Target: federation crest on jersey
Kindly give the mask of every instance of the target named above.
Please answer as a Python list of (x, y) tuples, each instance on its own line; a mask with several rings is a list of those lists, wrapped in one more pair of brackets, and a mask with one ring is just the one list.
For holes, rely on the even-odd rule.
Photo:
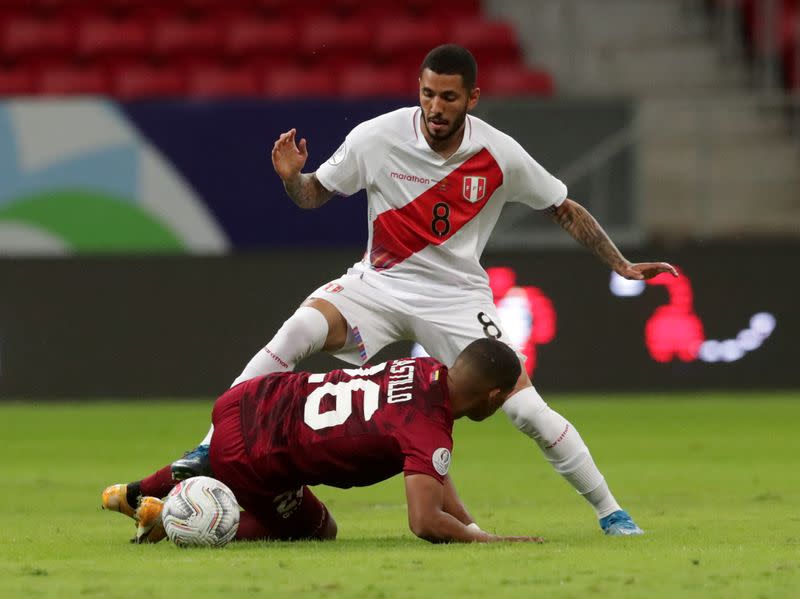
[(432, 459), (432, 463), (436, 472), (442, 476), (445, 476), (448, 472), (451, 460), (451, 452), (446, 448), (441, 447), (433, 452)]
[(486, 177), (481, 177), (469, 176), (463, 179), (463, 198), (473, 203), (482, 200), (486, 192), (487, 182)]

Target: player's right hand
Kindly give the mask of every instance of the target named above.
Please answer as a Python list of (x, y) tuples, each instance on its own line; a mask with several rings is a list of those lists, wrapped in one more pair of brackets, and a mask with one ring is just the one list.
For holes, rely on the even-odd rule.
[(275, 171), (283, 181), (290, 179), (300, 174), (305, 164), (308, 157), (306, 142), (304, 138), (297, 143), (295, 141), (296, 129), (292, 129), (282, 134), (275, 143), (272, 150), (272, 160)]

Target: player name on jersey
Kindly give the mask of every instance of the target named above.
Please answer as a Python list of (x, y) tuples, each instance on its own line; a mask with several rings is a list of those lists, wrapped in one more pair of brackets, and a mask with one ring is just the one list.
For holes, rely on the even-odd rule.
[(387, 393), (387, 403), (398, 403), (408, 401), (412, 399), (412, 393), (414, 373), (414, 360), (412, 359), (394, 361), (390, 367), (389, 378)]

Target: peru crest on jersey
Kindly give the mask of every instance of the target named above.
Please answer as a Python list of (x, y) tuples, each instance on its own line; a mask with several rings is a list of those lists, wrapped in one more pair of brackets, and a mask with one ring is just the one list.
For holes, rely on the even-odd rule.
[(463, 178), (463, 196), (465, 200), (474, 203), (482, 200), (486, 192), (486, 177), (468, 176)]

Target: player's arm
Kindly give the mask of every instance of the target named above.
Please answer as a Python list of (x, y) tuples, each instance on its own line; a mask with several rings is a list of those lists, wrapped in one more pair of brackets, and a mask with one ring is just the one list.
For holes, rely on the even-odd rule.
[(626, 259), (593, 216), (581, 205), (568, 198), (561, 204), (547, 209), (552, 218), (556, 222), (576, 240), (591, 251), (602, 261), (618, 274), (628, 279), (649, 279), (663, 272), (668, 272), (677, 277), (679, 273), (670, 265), (663, 262), (631, 263)]
[(432, 543), (453, 542), (489, 542), (508, 541), (543, 542), (540, 537), (506, 537), (491, 534), (469, 527), (444, 510), (444, 485), (431, 476), (423, 474), (412, 474), (405, 477), (409, 524), (410, 528), (415, 535)]
[(272, 160), (275, 171), (280, 177), (289, 196), (298, 207), (305, 209), (318, 208), (327, 202), (334, 194), (328, 190), (320, 183), (315, 174), (305, 174), (301, 172), (308, 157), (306, 139), (301, 139), (299, 143), (295, 143), (296, 130), (292, 128), (289, 132), (283, 133), (275, 143), (272, 152)]
[(451, 477), (448, 473), (444, 478), (443, 483), (443, 510), (454, 517), (462, 523), (468, 525), (475, 523), (475, 521), (470, 514), (458, 495)]

